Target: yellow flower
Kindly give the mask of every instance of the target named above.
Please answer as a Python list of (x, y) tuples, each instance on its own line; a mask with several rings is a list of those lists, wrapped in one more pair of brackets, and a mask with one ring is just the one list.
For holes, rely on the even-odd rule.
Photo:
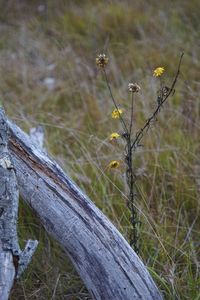
[(110, 141), (115, 140), (121, 136), (117, 133), (115, 132), (111, 134), (110, 137)]
[(114, 109), (112, 113), (112, 118), (116, 119), (119, 118), (121, 117), (119, 116), (123, 113), (122, 109)]
[(117, 161), (114, 160), (109, 163), (109, 168), (113, 168), (111, 169), (118, 168), (120, 165), (121, 164)]
[(165, 70), (164, 67), (160, 67), (156, 68), (153, 72), (153, 76), (155, 77), (158, 77), (162, 75)]
[(109, 60), (107, 56), (104, 54), (99, 54), (96, 58), (96, 65), (101, 68), (103, 68), (107, 65)]

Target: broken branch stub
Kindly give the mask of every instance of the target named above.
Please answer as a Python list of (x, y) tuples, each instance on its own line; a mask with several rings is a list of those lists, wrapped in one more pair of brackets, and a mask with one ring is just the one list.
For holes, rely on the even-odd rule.
[[(30, 240), (28, 241), (24, 251), (21, 251), (18, 241), (17, 230), (18, 206), (18, 199), (19, 195), (15, 171), (7, 145), (8, 141), (8, 127), (4, 112), (1, 108), (0, 111), (0, 299), (4, 300), (8, 299), (10, 291), (14, 281), (14, 279), (19, 277), (25, 269), (30, 261), (33, 254), (39, 242)], [(27, 253), (27, 246), (28, 245), (29, 250)]]

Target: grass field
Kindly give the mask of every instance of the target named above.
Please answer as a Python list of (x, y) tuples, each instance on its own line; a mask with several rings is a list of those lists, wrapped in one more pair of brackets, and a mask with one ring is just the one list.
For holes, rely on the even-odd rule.
[[(157, 79), (152, 76), (153, 69), (158, 66), (165, 66), (165, 80), (170, 83), (176, 71), (181, 51), (185, 53), (180, 75), (176, 87), (176, 91), (161, 111), (157, 120), (143, 139), (143, 147), (136, 153), (134, 162), (138, 178), (137, 183), (138, 200), (136, 204), (142, 223), (140, 237), (140, 257), (144, 261), (166, 300), (200, 300), (200, 221), (199, 217), (200, 205), (200, 79), (200, 44), (199, 40), (200, 24), (200, 1), (196, 0), (157, 1), (153, 0), (144, 1), (118, 0), (109, 1), (89, 0), (6, 1), (0, 0), (0, 101), (4, 106), (8, 115), (20, 126), (27, 131), (38, 124), (43, 124), (46, 134), (46, 147), (66, 171), (110, 219), (127, 239), (130, 230), (129, 217), (125, 202), (126, 187), (123, 167), (112, 171), (107, 168), (111, 159), (123, 160), (123, 148), (120, 142), (115, 145), (109, 142), (109, 133), (120, 130), (120, 122), (111, 118), (113, 107), (106, 85), (101, 74), (95, 64), (95, 55), (105, 52), (109, 57), (108, 73), (115, 97), (122, 107), (128, 112), (130, 98), (127, 88), (129, 82), (137, 82), (141, 87), (141, 91), (135, 101), (134, 124), (135, 131), (141, 126), (152, 110), (155, 104), (158, 85)], [(10, 300), (32, 299), (54, 299), (59, 300), (90, 299), (86, 289), (62, 250), (45, 232), (36, 216), (22, 201), (20, 205), (19, 230), (22, 245), (26, 238), (38, 238), (39, 247), (28, 270), (21, 280), (15, 284)]]

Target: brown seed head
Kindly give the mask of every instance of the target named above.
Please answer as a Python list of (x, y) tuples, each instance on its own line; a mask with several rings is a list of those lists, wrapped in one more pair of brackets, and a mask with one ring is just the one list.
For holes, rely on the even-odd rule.
[(137, 83), (129, 83), (128, 86), (128, 90), (133, 93), (138, 93), (139, 92), (141, 88), (140, 87)]
[(107, 65), (109, 60), (107, 56), (104, 54), (99, 54), (96, 58), (96, 65), (101, 68), (103, 68)]

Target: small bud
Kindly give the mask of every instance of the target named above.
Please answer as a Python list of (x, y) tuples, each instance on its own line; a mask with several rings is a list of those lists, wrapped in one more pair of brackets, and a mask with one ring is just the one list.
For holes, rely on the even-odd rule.
[(128, 139), (129, 138), (129, 134), (126, 132), (125, 131), (122, 135), (122, 136), (124, 139)]
[(162, 89), (163, 96), (167, 96), (169, 94), (170, 90), (170, 88), (166, 86), (165, 85)]

